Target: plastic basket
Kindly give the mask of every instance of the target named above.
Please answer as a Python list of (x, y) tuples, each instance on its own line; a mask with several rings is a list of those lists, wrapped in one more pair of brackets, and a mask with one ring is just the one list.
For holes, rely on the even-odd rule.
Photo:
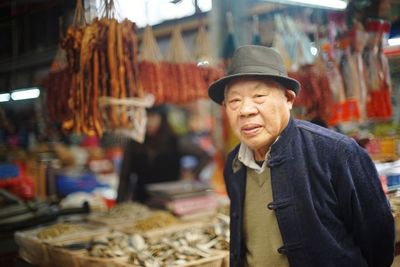
[(78, 173), (61, 173), (56, 175), (56, 187), (57, 193), (61, 196), (65, 196), (71, 193), (78, 192), (92, 192), (95, 188), (99, 186), (99, 184), (94, 173), (86, 172), (80, 172)]

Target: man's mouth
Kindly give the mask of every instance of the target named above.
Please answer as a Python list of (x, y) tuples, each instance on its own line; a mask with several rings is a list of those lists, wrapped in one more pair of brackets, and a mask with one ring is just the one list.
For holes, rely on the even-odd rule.
[(258, 132), (261, 128), (261, 126), (260, 125), (252, 124), (250, 125), (246, 125), (241, 127), (241, 132), (246, 135), (253, 135), (257, 133), (258, 133)]

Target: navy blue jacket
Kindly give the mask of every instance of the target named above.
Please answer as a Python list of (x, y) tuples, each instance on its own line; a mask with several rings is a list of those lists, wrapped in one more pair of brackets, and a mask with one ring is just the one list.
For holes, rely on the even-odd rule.
[[(391, 265), (394, 255), (394, 220), (386, 197), (382, 190), (376, 169), (368, 154), (351, 138), (308, 122), (291, 119), (278, 140), (271, 148), (270, 157), (267, 163), (271, 171), (273, 202), (266, 204), (265, 208), (274, 209), (284, 244), (277, 252), (287, 254), (290, 267), (349, 267), (368, 266), (385, 267)], [(231, 217), (230, 262), (231, 267), (243, 266), (245, 252), (242, 232), (243, 212), (246, 182), (246, 167), (240, 164), (238, 168), (234, 168), (239, 146), (229, 154), (224, 171), (225, 182), (231, 202), (230, 219)]]

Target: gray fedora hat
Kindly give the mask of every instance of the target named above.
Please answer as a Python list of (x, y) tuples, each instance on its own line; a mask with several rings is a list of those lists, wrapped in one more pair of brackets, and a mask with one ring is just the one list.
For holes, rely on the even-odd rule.
[(247, 45), (237, 48), (233, 56), (231, 65), (226, 75), (220, 79), (211, 84), (208, 89), (208, 94), (211, 99), (218, 104), (222, 104), (224, 97), (224, 92), (226, 84), (234, 78), (246, 76), (257, 76), (269, 78), (281, 84), (286, 88), (294, 91), (297, 95), (300, 89), (300, 83), (296, 80), (288, 77), (287, 72), (285, 69), (283, 61), (279, 53), (274, 50), (274, 49), (263, 46), (251, 45)]

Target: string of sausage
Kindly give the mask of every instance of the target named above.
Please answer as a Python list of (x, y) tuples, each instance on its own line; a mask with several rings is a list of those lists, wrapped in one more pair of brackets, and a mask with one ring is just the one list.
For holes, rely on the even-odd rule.
[[(201, 97), (205, 97), (207, 93), (207, 85), (221, 76), (222, 72), (217, 69), (209, 68), (199, 68), (194, 63), (144, 62), (138, 62), (138, 41), (135, 33), (137, 25), (127, 20), (119, 23), (114, 19), (95, 20), (84, 28), (69, 26), (66, 36), (62, 42), (62, 46), (66, 51), (68, 66), (64, 73), (63, 86), (56, 86), (62, 81), (55, 75), (49, 78), (49, 87), (55, 87), (63, 92), (49, 90), (49, 109), (53, 119), (61, 121), (64, 131), (101, 136), (104, 128), (111, 129), (133, 127), (128, 115), (127, 107), (111, 105), (100, 112), (98, 105), (99, 97), (106, 96), (121, 99), (129, 97), (143, 97), (145, 93), (152, 93), (155, 97), (157, 103), (184, 103)], [(61, 103), (56, 106), (50, 103)], [(56, 100), (59, 96), (63, 96)]]
[[(108, 69), (110, 77), (110, 96), (117, 99), (120, 95), (120, 89), (118, 79), (118, 65), (116, 53), (116, 44), (117, 22), (114, 18), (109, 21), (109, 27), (107, 35), (107, 46), (108, 64)], [(119, 123), (117, 115), (116, 106), (111, 105), (110, 110), (111, 127), (114, 129), (119, 127)]]

